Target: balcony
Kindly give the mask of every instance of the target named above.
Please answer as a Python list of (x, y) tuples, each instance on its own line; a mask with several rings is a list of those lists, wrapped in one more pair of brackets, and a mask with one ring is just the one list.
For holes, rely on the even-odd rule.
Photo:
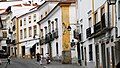
[(12, 34), (13, 33), (10, 28), (8, 30), (9, 34)]
[(11, 44), (14, 44), (15, 46), (16, 40), (12, 40)]
[(12, 28), (13, 31), (15, 31), (16, 27), (15, 29), (15, 24)]
[(99, 21), (99, 22), (95, 24), (93, 28), (94, 28), (93, 31), (94, 29), (94, 33), (91, 33), (91, 31), (92, 27), (90, 27), (87, 29), (86, 30), (87, 39), (88, 37), (89, 39), (97, 37), (104, 34), (109, 31), (112, 30), (113, 27), (107, 26), (106, 28), (105, 21), (103, 20), (101, 21)]
[(91, 28), (90, 26), (87, 30), (86, 28), (86, 34), (87, 36), (86, 35), (87, 39), (89, 37), (91, 37)]
[(50, 40), (48, 41), (53, 41), (54, 40), (53, 33), (52, 31), (52, 33), (48, 33), (50, 38), (49, 37)]
[(101, 22), (99, 22), (95, 24), (94, 27), (94, 33), (96, 33), (100, 32), (101, 28)]
[(54, 38), (58, 39), (56, 38), (60, 37), (58, 35), (58, 30), (56, 29), (54, 33)]
[(11, 44), (11, 39), (7, 38), (6, 43), (7, 44)]

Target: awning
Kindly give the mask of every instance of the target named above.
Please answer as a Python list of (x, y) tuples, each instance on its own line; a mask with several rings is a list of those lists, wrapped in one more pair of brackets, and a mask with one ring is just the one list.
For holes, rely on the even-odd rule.
[(29, 48), (33, 48), (31, 47), (39, 42), (32, 42), (28, 44), (24, 47)]

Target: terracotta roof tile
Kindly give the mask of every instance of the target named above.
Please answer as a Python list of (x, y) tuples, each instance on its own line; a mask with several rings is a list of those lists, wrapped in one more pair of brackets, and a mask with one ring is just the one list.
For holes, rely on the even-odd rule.
[(34, 6), (38, 6), (38, 4), (31, 4)]
[(22, 4), (25, 6), (31, 6), (31, 4)]
[(0, 11), (2, 10), (6, 10), (4, 9), (0, 9)]
[(20, 4), (16, 4), (18, 5), (12, 5), (18, 7), (22, 7), (22, 5)]
[(9, 12), (2, 12), (4, 13), (0, 13), (3, 14), (9, 14)]

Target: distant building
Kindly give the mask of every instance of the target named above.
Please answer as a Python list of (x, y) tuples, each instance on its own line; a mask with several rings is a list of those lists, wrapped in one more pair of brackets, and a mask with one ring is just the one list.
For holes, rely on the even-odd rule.
[[(22, 15), (17, 17), (17, 23), (16, 21), (17, 25), (17, 29), (18, 31), (16, 32), (18, 39), (17, 37), (18, 42), (17, 46), (18, 50), (19, 53), (17, 54), (21, 57), (32, 58), (33, 53), (35, 56), (36, 54), (41, 52), (40, 49), (40, 38), (39, 40), (40, 36), (40, 31), (39, 27), (40, 28), (38, 24), (37, 23), (39, 20), (45, 17), (46, 17), (46, 16), (55, 6), (57, 2), (52, 2), (54, 3), (50, 2), (44, 2), (43, 4), (37, 7), (32, 9), (26, 13)], [(50, 8), (47, 8), (49, 5)], [(44, 8), (45, 7), (46, 7), (46, 9)]]

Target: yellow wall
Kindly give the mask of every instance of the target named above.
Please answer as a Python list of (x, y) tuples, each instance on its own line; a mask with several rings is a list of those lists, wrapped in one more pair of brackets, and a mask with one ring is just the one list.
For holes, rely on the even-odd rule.
[[(69, 22), (69, 4), (66, 5), (66, 4), (63, 4), (61, 5), (61, 9), (62, 9), (62, 27), (66, 27), (65, 30), (63, 31), (63, 34), (62, 34), (62, 47), (63, 47), (63, 52), (64, 50), (70, 50), (70, 32), (67, 30), (67, 28), (70, 22)], [(64, 25), (63, 25), (64, 24)], [(63, 29), (62, 30), (63, 30)]]

